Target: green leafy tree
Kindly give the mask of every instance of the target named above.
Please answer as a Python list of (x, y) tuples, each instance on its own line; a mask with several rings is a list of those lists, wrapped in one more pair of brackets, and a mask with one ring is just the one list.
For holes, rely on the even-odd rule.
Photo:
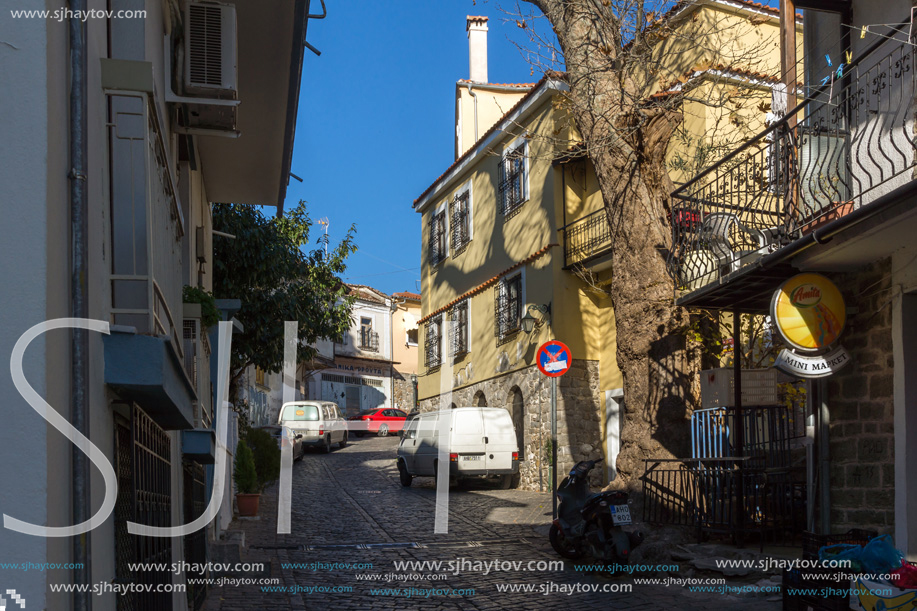
[[(233, 335), (230, 383), (230, 397), (237, 397), (239, 379), (249, 366), (254, 365), (267, 372), (280, 372), (283, 366), (284, 321), (298, 321), (298, 339), (310, 344), (322, 338), (336, 337), (349, 328), (353, 300), (340, 276), (345, 270), (347, 257), (355, 251), (355, 226), (351, 226), (343, 239), (334, 248), (329, 248), (328, 236), (324, 235), (307, 251), (312, 223), (303, 200), (283, 216), (269, 219), (253, 206), (230, 204), (215, 205), (213, 213), (213, 229), (232, 234), (236, 239), (214, 239), (214, 297), (242, 300), (242, 309), (235, 315), (244, 327), (244, 331)], [(300, 363), (310, 361), (316, 353), (312, 347), (300, 345), (297, 352)]]

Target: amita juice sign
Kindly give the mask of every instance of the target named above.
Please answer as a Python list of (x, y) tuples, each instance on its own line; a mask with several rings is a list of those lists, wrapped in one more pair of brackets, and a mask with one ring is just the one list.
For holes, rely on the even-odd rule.
[(818, 274), (804, 273), (789, 279), (775, 294), (772, 303), (772, 317), (779, 332), (788, 343), (801, 351), (815, 351), (828, 347), (837, 341), (844, 328), (846, 317), (845, 305), (839, 290), (830, 280)]

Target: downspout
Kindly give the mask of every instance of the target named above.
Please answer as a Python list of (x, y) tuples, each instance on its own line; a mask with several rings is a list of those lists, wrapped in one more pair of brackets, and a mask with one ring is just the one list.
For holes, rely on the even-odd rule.
[[(86, 10), (86, 0), (71, 0), (70, 5), (73, 16), (69, 20), (69, 46), (71, 81), (69, 119), (70, 162), (71, 168), (68, 178), (70, 182), (71, 250), (71, 316), (75, 318), (88, 318), (87, 292), (87, 216), (85, 208), (87, 201), (87, 167), (86, 75), (87, 65), (85, 42), (86, 24), (80, 17)], [(70, 380), (72, 397), (71, 424), (81, 433), (89, 439), (88, 388), (88, 334), (86, 329), (74, 328), (71, 332), (71, 373)], [(72, 524), (85, 523), (91, 516), (91, 499), (88, 455), (75, 445), (72, 449)], [(73, 584), (91, 583), (91, 542), (90, 531), (74, 537), (72, 546), (74, 567), (72, 575)], [(89, 611), (92, 607), (90, 591), (73, 593), (73, 611)]]
[(478, 139), (478, 111), (477, 98), (476, 94), (472, 91), (473, 85), (470, 81), (467, 85), (468, 92), (472, 97), (474, 101), (474, 142), (477, 143)]

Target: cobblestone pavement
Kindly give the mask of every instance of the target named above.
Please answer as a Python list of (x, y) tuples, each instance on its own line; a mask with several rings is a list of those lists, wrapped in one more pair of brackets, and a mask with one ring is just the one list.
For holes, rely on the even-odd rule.
[[(435, 487), (432, 478), (416, 478), (411, 489), (400, 486), (394, 458), (399, 438), (363, 437), (328, 455), (309, 453), (293, 467), (292, 535), (276, 535), (277, 487), (271, 487), (263, 496), (259, 520), (234, 521), (233, 528), (244, 529), (247, 548), (242, 560), (270, 564), (270, 574), (285, 591), (265, 591), (263, 585), (226, 585), (211, 588), (204, 607), (205, 611), (362, 609), (475, 610), (502, 609), (540, 610), (555, 609), (677, 609), (681, 610), (740, 609), (775, 611), (781, 607), (777, 596), (742, 598), (717, 593), (699, 594), (678, 586), (635, 584), (633, 578), (576, 571), (571, 563), (553, 570), (525, 570), (528, 562), (560, 560), (545, 536), (534, 531), (551, 523), (550, 494), (493, 488), (483, 484), (450, 491), (448, 534), (434, 534)], [(523, 561), (520, 569), (482, 571), (462, 570), (396, 570), (394, 561), (454, 561), (460, 565), (463, 559), (468, 563), (495, 561)], [(498, 592), (503, 585), (531, 586), (531, 592)], [(417, 580), (403, 580), (414, 572)], [(575, 586), (581, 591), (568, 593)]]

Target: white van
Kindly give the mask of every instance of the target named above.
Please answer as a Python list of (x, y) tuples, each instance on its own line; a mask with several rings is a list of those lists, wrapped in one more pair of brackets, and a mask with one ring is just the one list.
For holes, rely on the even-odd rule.
[(346, 423), (341, 414), (339, 407), (334, 402), (316, 401), (297, 401), (283, 404), (279, 416), (278, 423), (291, 429), (295, 434), (303, 434), (302, 445), (318, 446), (326, 453), (331, 452), (332, 444), (338, 443), (340, 448), (344, 448), (348, 441), (348, 433)]
[(413, 477), (436, 477), (441, 438), (445, 441), (444, 453), (449, 459), (450, 482), (471, 477), (501, 477), (504, 488), (512, 487), (518, 472), (518, 451), (516, 433), (510, 413), (506, 409), (481, 407), (461, 407), (455, 409), (423, 413), (406, 423), (397, 454), (397, 464), (402, 485), (406, 487), (411, 485)]

